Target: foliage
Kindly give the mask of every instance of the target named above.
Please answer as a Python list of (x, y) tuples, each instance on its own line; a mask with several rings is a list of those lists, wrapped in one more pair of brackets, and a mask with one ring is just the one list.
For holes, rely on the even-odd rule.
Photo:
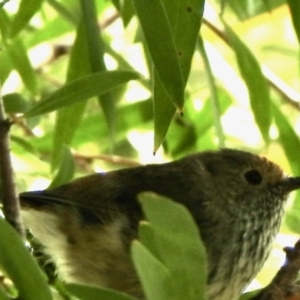
[[(298, 16), (300, 8), (298, 0), (255, 1), (223, 0), (206, 0), (202, 22), (203, 0), (155, 0), (151, 1), (133, 0), (92, 1), (78, 0), (13, 0), (1, 2), (0, 15), (1, 48), (0, 57), (0, 78), (6, 113), (14, 124), (11, 130), (11, 147), (19, 190), (42, 189), (50, 185), (56, 186), (74, 177), (97, 171), (129, 166), (136, 163), (162, 162), (202, 150), (223, 147), (239, 148), (266, 155), (287, 170), (300, 175), (300, 166), (298, 157), (299, 141), (299, 76), (298, 72), (300, 25)], [(282, 232), (298, 232), (300, 197), (299, 192), (290, 203)], [(136, 243), (133, 250), (160, 263), (155, 256), (141, 244)], [(271, 275), (266, 272), (264, 276), (270, 279)]]

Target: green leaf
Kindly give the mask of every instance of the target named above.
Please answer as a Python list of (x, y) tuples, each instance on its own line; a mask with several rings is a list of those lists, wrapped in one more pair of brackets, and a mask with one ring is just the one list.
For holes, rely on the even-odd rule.
[(10, 299), (6, 293), (1, 289), (0, 290), (0, 300), (10, 300)]
[(110, 300), (137, 300), (137, 299), (124, 293), (104, 288), (97, 287), (93, 286), (82, 285), (76, 284), (66, 284), (65, 287), (68, 292), (74, 295), (81, 300), (93, 300), (97, 299)]
[(292, 126), (288, 121), (286, 117), (277, 106), (276, 104), (272, 104), (272, 108), (275, 121), (279, 134), (279, 139), (289, 163), (292, 170), (293, 174), (297, 174), (300, 175), (299, 155), (295, 149), (300, 149), (300, 140), (298, 135)]
[(142, 244), (138, 241), (134, 241), (131, 248), (133, 261), (145, 292), (146, 296), (148, 300), (164, 300), (168, 299), (177, 300), (183, 300), (178, 297), (176, 288), (172, 282), (171, 275), (170, 271)]
[(154, 70), (153, 74), (154, 78), (153, 92), (154, 106), (154, 152), (156, 152), (166, 136), (170, 124), (175, 112), (172, 102), (181, 112), (183, 108), (184, 94), (184, 89), (190, 72), (191, 62), (199, 32), (203, 10), (204, 0), (178, 0), (174, 2), (173, 0), (167, 0), (163, 1), (159, 0), (152, 1), (134, 0), (135, 7), (142, 27), (147, 45), (154, 64)]
[(11, 37), (13, 37), (17, 35), (27, 24), (32, 17), (40, 8), (43, 1), (44, 0), (22, 0), (20, 4), (19, 8), (12, 22), (11, 29), (11, 34), (10, 32)]
[(166, 135), (171, 122), (176, 111), (175, 107), (171, 101), (156, 72), (155, 71), (154, 78), (153, 96), (154, 114), (154, 153), (156, 152), (162, 143)]
[(155, 68), (163, 86), (172, 102), (181, 110), (183, 106), (184, 98), (184, 83), (182, 73), (179, 62), (179, 54), (176, 47), (174, 38), (168, 16), (161, 0), (143, 1), (145, 0), (133, 0), (141, 26), (143, 30), (146, 42), (154, 64)]
[(172, 282), (176, 288), (176, 294), (178, 299), (193, 299), (197, 300), (205, 298), (206, 288), (206, 256), (204, 246), (200, 239), (199, 230), (187, 209), (182, 205), (152, 193), (146, 193), (141, 196), (140, 200), (147, 219), (153, 228), (154, 232), (154, 239), (161, 261), (171, 273), (172, 278)]
[(17, 113), (22, 113), (28, 110), (29, 106), (27, 101), (23, 98), (21, 94), (17, 93), (11, 93), (3, 96), (3, 100), (6, 113), (12, 113), (10, 114)]
[[(208, 99), (206, 99), (203, 107), (201, 111), (194, 114), (193, 117), (193, 123), (195, 124), (197, 131), (197, 136), (201, 136), (205, 134), (213, 125), (214, 123), (214, 119), (213, 115), (211, 101), (209, 97)], [(220, 117), (223, 115), (233, 102), (232, 98), (230, 96), (226, 91), (226, 90), (219, 88), (217, 92), (218, 94), (220, 108), (219, 106), (219, 110)], [(201, 119), (201, 122), (197, 121)]]
[(293, 24), (295, 31), (296, 34), (298, 39), (298, 43), (300, 43), (300, 21), (299, 17), (300, 13), (300, 2), (297, 0), (287, 0), (287, 4), (289, 5), (290, 10)]
[(14, 135), (11, 134), (10, 136), (11, 140), (23, 148), (26, 152), (31, 153), (35, 154), (33, 155), (38, 155), (37, 151), (36, 150), (33, 146), (28, 140), (28, 138), (24, 138)]
[[(95, 4), (94, 0), (89, 1), (81, 0), (82, 16), (83, 25), (85, 30), (85, 42), (87, 45), (87, 57), (89, 61), (91, 71), (93, 72), (106, 71), (106, 66), (104, 60), (104, 44), (101, 38), (101, 34), (98, 23), (98, 18)], [(115, 111), (114, 102), (111, 94), (107, 92), (98, 95), (99, 102), (102, 108), (110, 133), (111, 138), (113, 137), (115, 118)]]
[(9, 35), (10, 24), (10, 20), (5, 10), (0, 5), (0, 34), (4, 43), (7, 39)]
[(169, 19), (174, 37), (176, 47), (180, 66), (183, 76), (184, 85), (185, 85), (189, 75), (191, 65), (191, 61), (193, 56), (200, 29), (204, 5), (205, 0), (164, 0), (162, 2)]
[[(275, 121), (279, 134), (279, 139), (289, 163), (293, 173), (294, 174), (299, 176), (300, 174), (299, 155), (295, 149), (300, 149), (300, 140), (297, 134), (294, 129), (288, 121), (286, 117), (277, 106), (278, 105), (273, 104), (272, 107)], [(298, 190), (292, 206), (290, 207), (284, 219), (287, 226), (296, 233), (300, 232), (299, 231), (299, 226), (300, 218), (299, 214), (300, 204), (300, 193)]]
[(27, 47), (32, 47), (36, 45), (44, 42), (48, 42), (49, 40), (54, 39), (74, 30), (70, 23), (60, 16), (58, 16), (44, 24), (44, 26), (34, 31), (34, 33), (28, 36), (26, 36), (26, 43)]
[[(51, 167), (53, 171), (59, 162), (60, 156), (62, 152), (63, 145), (71, 145), (75, 134), (78, 128), (80, 122), (85, 111), (87, 100), (86, 100), (68, 106), (61, 109), (57, 112), (53, 142), (53, 151), (51, 161)], [(85, 42), (85, 32), (83, 24), (81, 22), (78, 27), (76, 36), (70, 55), (69, 63), (67, 73), (67, 82), (70, 82), (74, 80), (89, 74), (91, 70), (87, 55), (87, 45)]]
[(145, 221), (141, 221), (139, 225), (139, 241), (157, 258), (159, 258), (159, 253), (158, 253), (154, 238), (154, 231), (152, 226), (149, 222)]
[[(212, 113), (215, 127), (216, 135), (218, 138), (218, 143), (220, 148), (224, 148), (225, 146), (225, 138), (223, 129), (221, 121), (221, 105), (219, 95), (214, 76), (213, 75), (208, 57), (206, 51), (202, 37), (199, 37), (198, 46), (198, 48), (203, 60), (207, 76), (208, 83), (211, 97), (210, 98)], [(203, 121), (200, 117), (199, 119), (203, 124)]]
[(269, 140), (269, 131), (271, 123), (271, 103), (268, 85), (263, 75), (260, 67), (258, 62), (249, 49), (240, 39), (230, 28), (230, 27), (225, 24), (225, 32), (228, 39), (229, 43), (236, 55), (237, 60), (241, 74), (248, 88), (250, 98), (250, 102), (251, 106), (254, 116), (256, 122), (260, 130), (262, 136), (267, 144)]
[(20, 238), (14, 230), (5, 220), (0, 218), (0, 265), (14, 283), (19, 292), (19, 298), (23, 300), (48, 300), (53, 299), (46, 281), (46, 277), (42, 274), (37, 264), (23, 244)]
[(24, 46), (22, 41), (18, 38), (16, 38), (7, 46), (7, 50), (10, 58), (15, 68), (21, 76), (22, 80), (28, 89), (31, 93), (36, 94), (38, 86), (37, 85), (37, 81), (35, 72), (33, 68), (27, 55), (27, 51)]
[(135, 12), (134, 8), (133, 3), (132, 1), (123, 1), (121, 9), (120, 14), (121, 15), (124, 27), (126, 27), (129, 23), (133, 16), (134, 16)]
[(5, 82), (13, 68), (11, 59), (10, 58), (9, 53), (6, 51), (0, 51), (0, 78), (1, 82)]
[(58, 171), (56, 175), (48, 188), (48, 189), (53, 188), (54, 188), (65, 183), (66, 183), (72, 179), (74, 175), (74, 171), (75, 167), (73, 157), (71, 152), (70, 149), (65, 146), (65, 147), (62, 148), (62, 153), (60, 157), (61, 159)]
[(139, 77), (138, 73), (126, 71), (106, 71), (85, 76), (81, 78), (68, 83), (53, 93), (45, 99), (41, 101), (26, 113), (25, 112), (25, 117), (30, 117), (54, 111), (58, 109), (74, 103), (80, 101), (102, 94), (114, 89), (120, 85), (126, 83), (131, 80), (138, 79)]

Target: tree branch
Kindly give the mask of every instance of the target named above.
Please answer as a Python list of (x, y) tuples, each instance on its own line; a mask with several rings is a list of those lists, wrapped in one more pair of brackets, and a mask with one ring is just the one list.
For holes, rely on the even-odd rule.
[(9, 136), (8, 135), (10, 129), (11, 123), (7, 118), (6, 120), (5, 114), (2, 96), (1, 89), (0, 85), (0, 178), (2, 189), (2, 194), (3, 212), (7, 221), (15, 228), (22, 238), (24, 238), (24, 232), (21, 220), (20, 213), (20, 206), (19, 201), (16, 190), (13, 171), (10, 154)]

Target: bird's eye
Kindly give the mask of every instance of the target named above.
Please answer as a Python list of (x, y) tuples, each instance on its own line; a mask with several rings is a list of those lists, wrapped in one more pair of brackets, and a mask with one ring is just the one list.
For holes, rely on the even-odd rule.
[(252, 185), (257, 185), (261, 183), (262, 181), (262, 175), (256, 170), (250, 170), (248, 171), (244, 174), (244, 176), (245, 178), (248, 183)]

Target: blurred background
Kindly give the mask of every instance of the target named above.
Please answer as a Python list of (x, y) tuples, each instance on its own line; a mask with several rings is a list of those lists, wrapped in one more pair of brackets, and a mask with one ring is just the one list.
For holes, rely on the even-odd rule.
[[(136, 13), (133, 0), (95, 0), (93, 8), (84, 8), (84, 1), (64, 0), (36, 0), (26, 4), (26, 1), (1, 1), (0, 16), (1, 43), (0, 60), (0, 77), (4, 102), (7, 115), (14, 123), (11, 129), (11, 149), (18, 191), (44, 189), (82, 175), (138, 165), (170, 161), (198, 151), (226, 147), (247, 150), (267, 157), (277, 163), (289, 174), (300, 175), (300, 119), (299, 108), (300, 94), (299, 73), (300, 5), (298, 0), (244, 0), (205, 1), (201, 30), (193, 47), (190, 70), (184, 92), (183, 114), (177, 112), (171, 101), (165, 114), (164, 101), (155, 100), (156, 86), (153, 74), (153, 59), (149, 42), (140, 24), (142, 17)], [(73, 103), (53, 103), (50, 111), (39, 109), (37, 113), (29, 114), (40, 102), (48, 99), (67, 84), (92, 72), (106, 70), (118, 70), (138, 73), (139, 78), (117, 86), (101, 95)], [(268, 283), (284, 261), (282, 247), (292, 246), (299, 236), (300, 206), (300, 196), (295, 194), (289, 201), (287, 214), (270, 259), (263, 270), (249, 288), (257, 288)], [(161, 26), (160, 19), (153, 16), (151, 24), (159, 34)], [(86, 49), (85, 39), (94, 41), (97, 36), (95, 46)], [(87, 20), (97, 20), (96, 29), (91, 29)], [(93, 13), (89, 18), (88, 10)]]

